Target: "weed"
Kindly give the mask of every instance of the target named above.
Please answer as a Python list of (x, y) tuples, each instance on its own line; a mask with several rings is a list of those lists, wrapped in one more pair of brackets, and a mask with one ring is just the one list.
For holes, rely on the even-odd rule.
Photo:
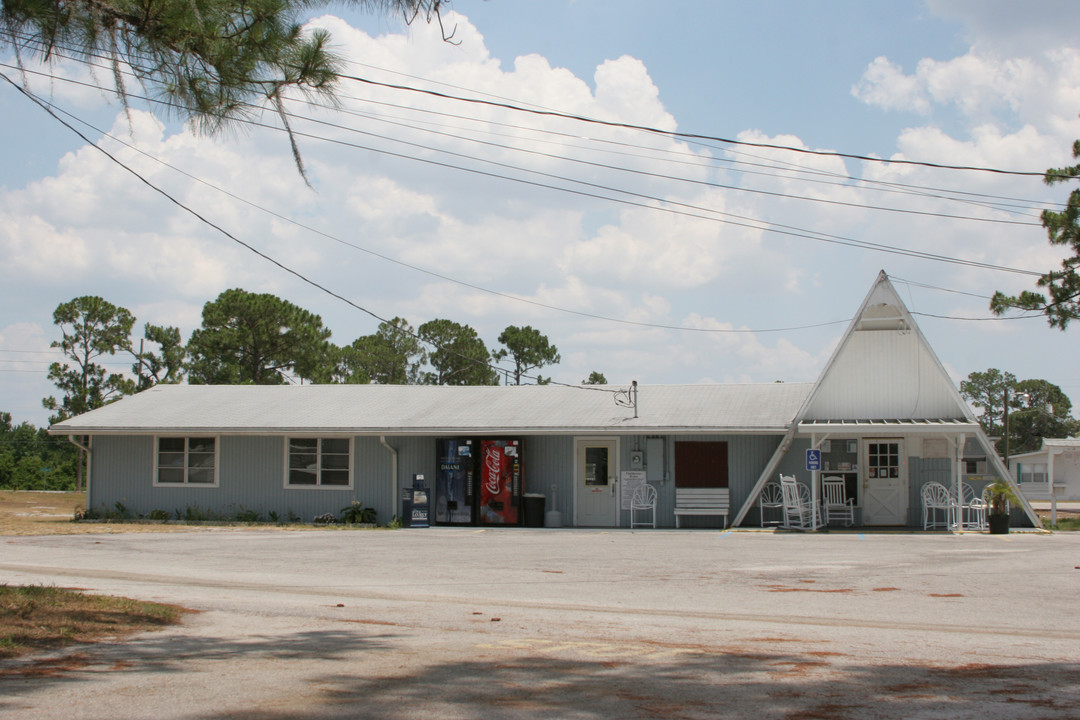
[(148, 514), (147, 518), (151, 520), (166, 521), (170, 519), (171, 515), (166, 511), (158, 509), (154, 509)]
[(258, 511), (245, 509), (241, 506), (236, 511), (234, 517), (236, 521), (250, 523), (262, 522), (262, 516)]
[(362, 503), (354, 500), (352, 503), (341, 510), (342, 517), (342, 521), (347, 524), (375, 524), (377, 514), (375, 508), (364, 507)]

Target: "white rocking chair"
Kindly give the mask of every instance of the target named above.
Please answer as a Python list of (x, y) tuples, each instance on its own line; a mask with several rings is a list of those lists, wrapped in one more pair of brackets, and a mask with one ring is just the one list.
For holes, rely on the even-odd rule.
[[(631, 499), (631, 528), (648, 525), (655, 529), (656, 525), (656, 515), (657, 493), (656, 489), (651, 485), (645, 484), (636, 488)], [(651, 519), (648, 521), (637, 522), (636, 517), (638, 512), (648, 512)]]
[(846, 483), (844, 477), (833, 476), (823, 478), (822, 483), (824, 499), (824, 521), (827, 526), (833, 519), (842, 520), (845, 527), (851, 527), (854, 523), (854, 499), (846, 498)]
[(802, 529), (806, 530), (813, 529), (813, 510), (808, 487), (797, 482), (794, 476), (788, 476), (780, 475), (780, 482), (783, 499), (784, 515), (784, 527), (794, 529)]

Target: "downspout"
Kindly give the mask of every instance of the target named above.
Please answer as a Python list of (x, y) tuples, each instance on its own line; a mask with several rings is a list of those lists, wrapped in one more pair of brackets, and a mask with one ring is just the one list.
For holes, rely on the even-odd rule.
[(384, 447), (391, 453), (392, 459), (392, 470), (391, 483), (392, 487), (391, 498), (391, 516), (393, 516), (397, 501), (398, 460), (398, 452), (391, 446), (387, 442), (384, 435), (380, 435), (380, 444)]
[(89, 444), (85, 447), (75, 440), (75, 436), (69, 434), (67, 437), (70, 443), (74, 445), (81, 450), (86, 453), (86, 473), (85, 480), (86, 502), (86, 509), (89, 510), (90, 506), (90, 486), (92, 470), (91, 451)]

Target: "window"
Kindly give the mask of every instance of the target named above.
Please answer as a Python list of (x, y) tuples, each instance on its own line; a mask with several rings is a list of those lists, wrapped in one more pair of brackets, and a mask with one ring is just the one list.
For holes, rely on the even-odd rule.
[(287, 468), (286, 487), (322, 487), (345, 488), (351, 486), (351, 465), (350, 442), (349, 438), (289, 438), (287, 444)]
[(1048, 479), (1048, 469), (1046, 463), (1022, 463), (1020, 466), (1020, 477), (1019, 479), (1021, 483), (1046, 483)]
[(216, 461), (216, 439), (212, 437), (158, 437), (157, 444), (155, 478), (155, 485), (192, 485), (217, 486)]
[(726, 442), (712, 441), (676, 441), (675, 446), (675, 487), (680, 488), (725, 488), (729, 487), (728, 468), (728, 446)]

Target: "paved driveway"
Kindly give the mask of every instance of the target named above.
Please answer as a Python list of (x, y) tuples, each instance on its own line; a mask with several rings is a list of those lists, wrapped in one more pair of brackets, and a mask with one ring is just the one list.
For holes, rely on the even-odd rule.
[(0, 582), (56, 584), (179, 604), (197, 610), (179, 627), (0, 669), (0, 715), (12, 718), (317, 718), (744, 718), (1075, 718), (1080, 716), (1080, 629), (1075, 608), (1080, 586), (1080, 534), (961, 535), (832, 533), (815, 535), (692, 531), (437, 530), (310, 532), (201, 530), (188, 533), (0, 538)]

